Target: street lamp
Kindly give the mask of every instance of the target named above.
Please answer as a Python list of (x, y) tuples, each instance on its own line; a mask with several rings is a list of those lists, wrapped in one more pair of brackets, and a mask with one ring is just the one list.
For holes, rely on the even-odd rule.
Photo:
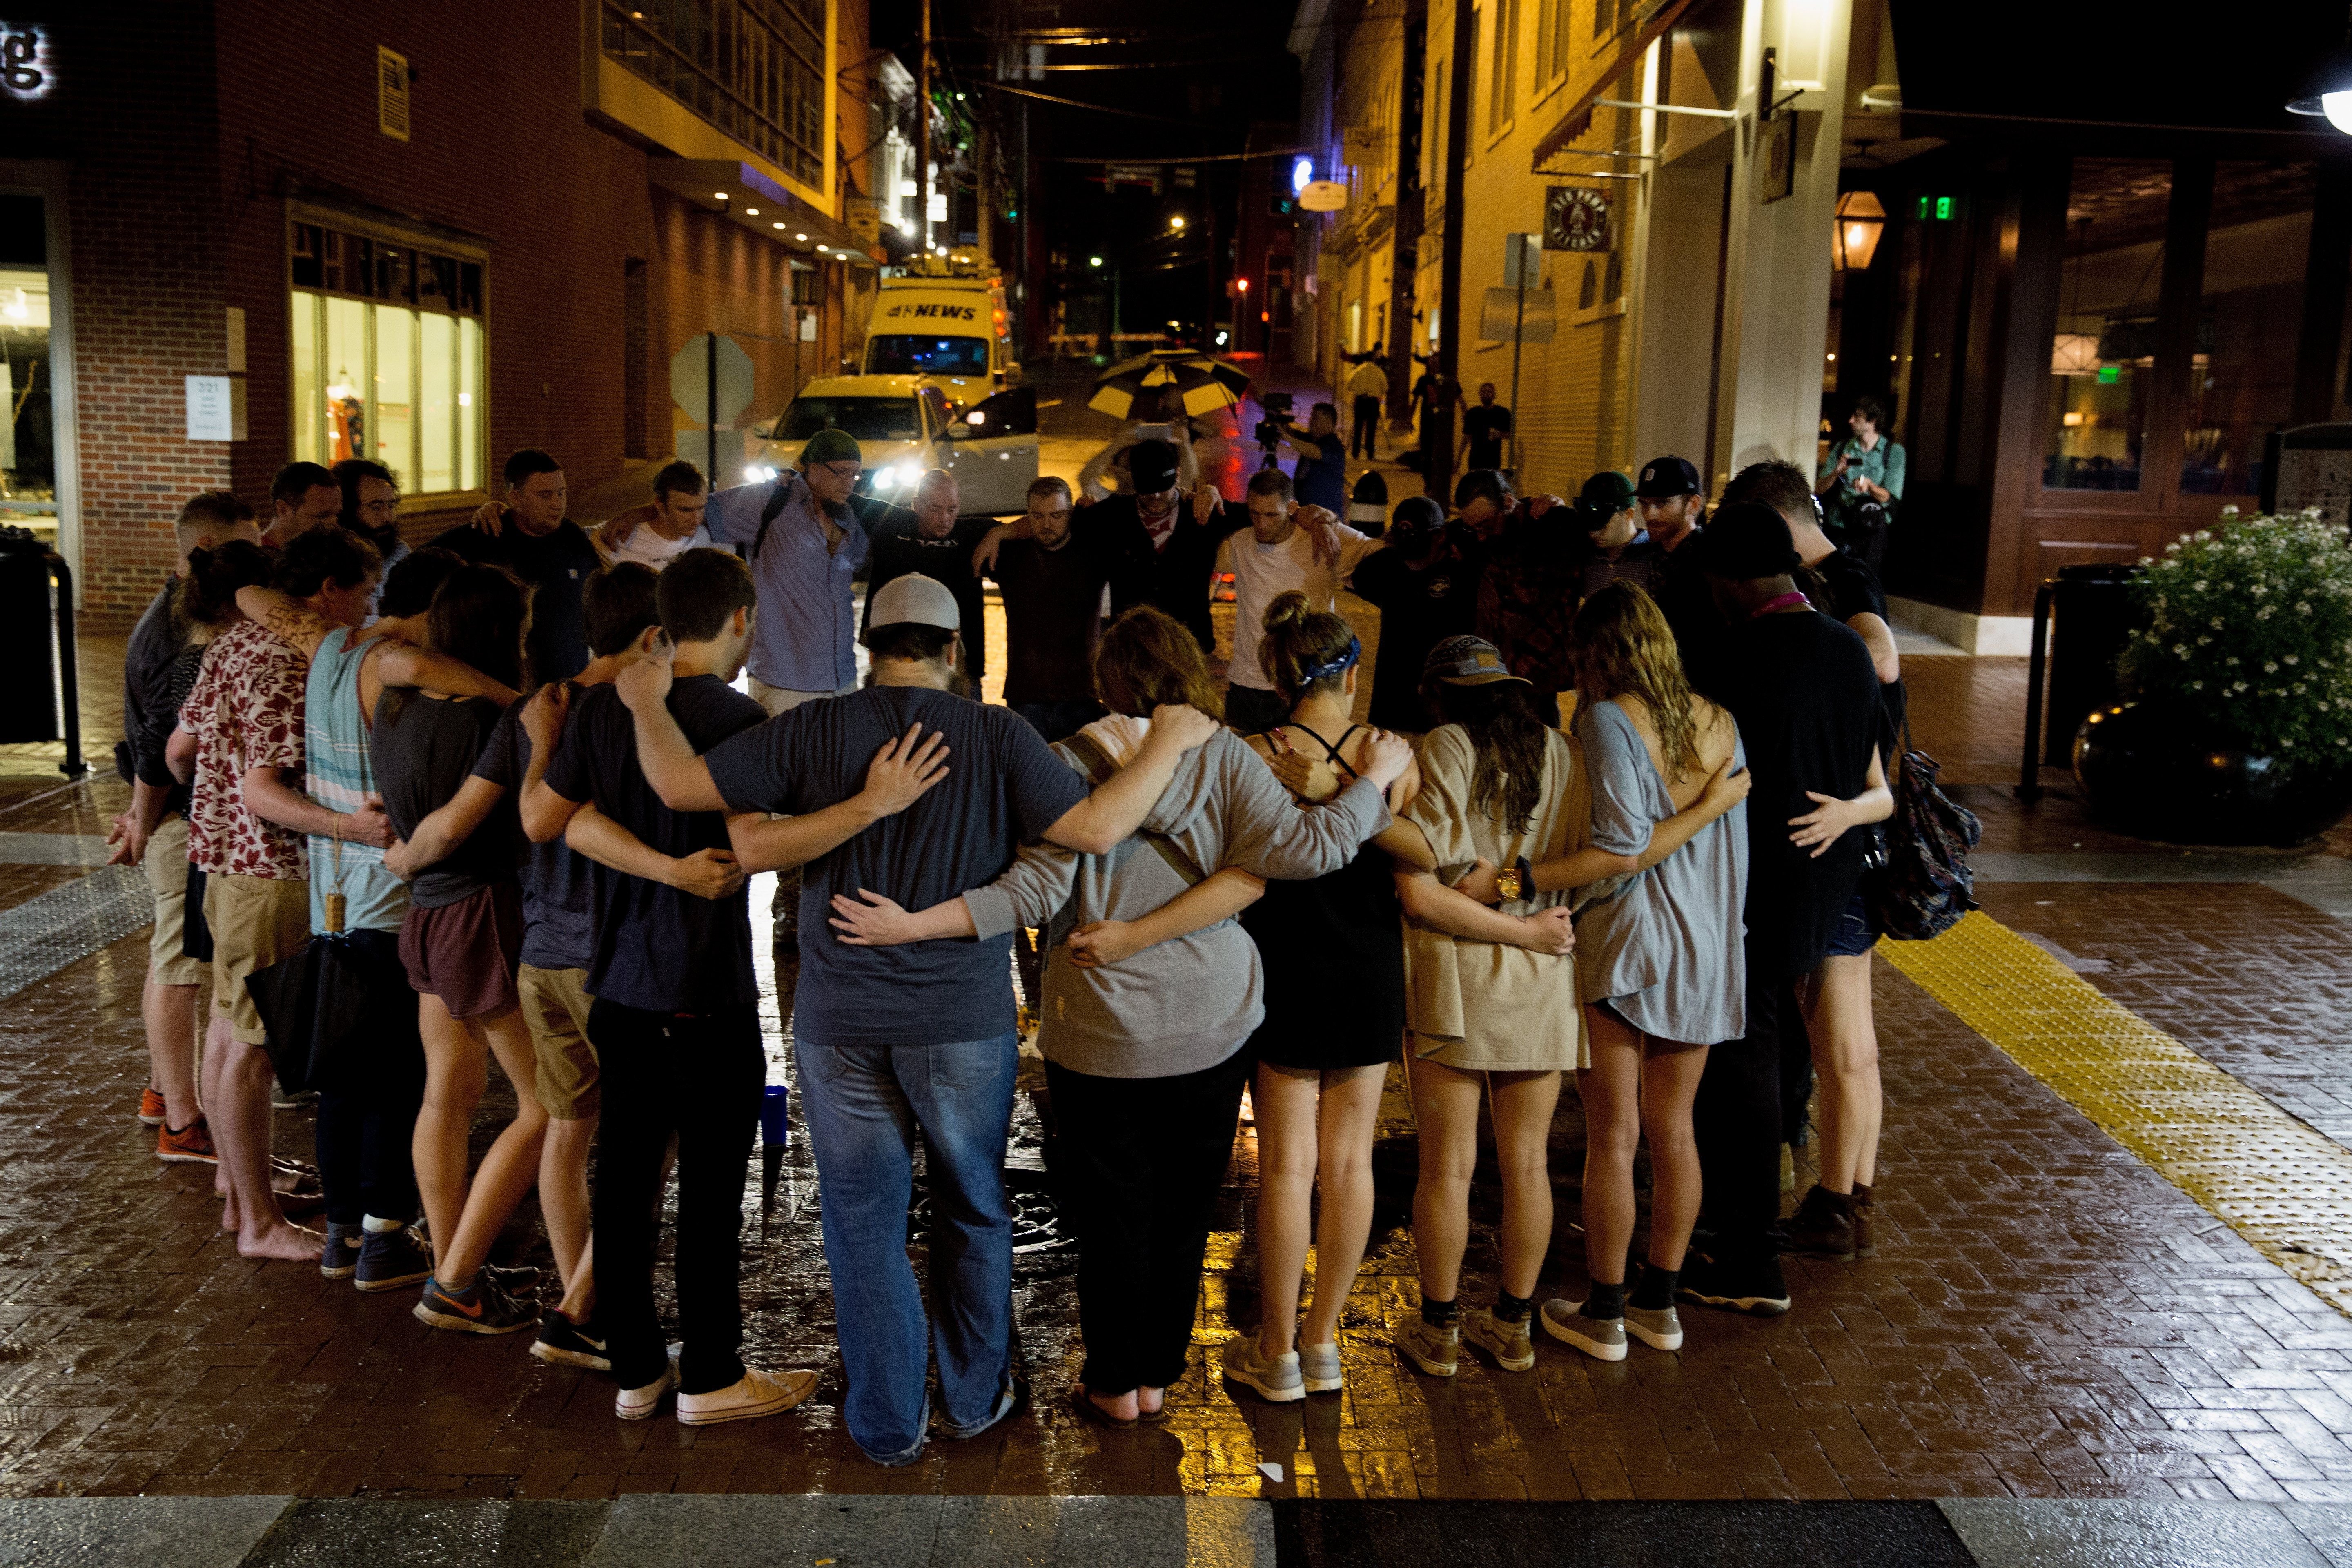
[(2347, 40), (2307, 78), (2308, 91), (2285, 104), (2286, 110), (2299, 115), (2325, 117), (2337, 132), (2352, 136), (2352, 29), (2347, 29)]
[(1866, 191), (1851, 191), (1840, 195), (1835, 211), (1836, 232), (1834, 248), (1836, 269), (1867, 270), (1884, 229), (1885, 212), (1875, 195)]
[(1170, 227), (1171, 231), (1181, 231), (1186, 226), (1186, 219), (1181, 215), (1173, 215), (1170, 219)]
[(1094, 256), (1089, 258), (1088, 265), (1092, 268), (1100, 268), (1104, 264), (1104, 258), (1099, 256)]

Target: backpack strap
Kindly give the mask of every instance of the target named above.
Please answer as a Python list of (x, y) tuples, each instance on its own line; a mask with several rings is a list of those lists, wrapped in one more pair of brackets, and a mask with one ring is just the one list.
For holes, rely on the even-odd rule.
[(756, 562), (772, 523), (788, 501), (788, 476), (781, 475), (772, 484), (771, 494), (764, 502), (748, 559)]
[[(1206, 879), (1207, 874), (1179, 844), (1168, 836), (1139, 828), (1138, 836), (1144, 839), (1190, 889)], [(1090, 785), (1098, 788), (1118, 771), (1107, 753), (1095, 740), (1080, 731), (1060, 743), (1071, 751), (1086, 764)]]

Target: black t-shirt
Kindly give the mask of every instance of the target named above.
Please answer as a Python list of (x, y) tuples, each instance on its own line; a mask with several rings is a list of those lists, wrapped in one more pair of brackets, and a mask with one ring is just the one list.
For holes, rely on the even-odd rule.
[(1699, 530), (1694, 530), (1675, 549), (1665, 553), (1658, 579), (1650, 589), (1676, 640), (1687, 680), (1697, 692), (1717, 701), (1728, 628), (1717, 606), (1707, 577), (1699, 565)]
[[(1822, 591), (1808, 595), (1817, 610), (1829, 614), (1843, 624), (1863, 614), (1874, 614), (1883, 621), (1889, 620), (1885, 592), (1876, 574), (1864, 559), (1841, 547), (1810, 569), (1822, 584)], [(1881, 684), (1882, 704), (1892, 729), (1899, 731), (1907, 710), (1907, 694), (1901, 679)]]
[(1468, 445), (1468, 467), (1473, 469), (1496, 468), (1501, 466), (1502, 438), (1512, 430), (1512, 415), (1509, 409), (1497, 405), (1481, 405), (1471, 406), (1464, 416), (1463, 427)]
[(1402, 552), (1391, 547), (1368, 554), (1359, 564), (1350, 582), (1351, 590), (1381, 611), (1369, 718), (1374, 727), (1420, 732), (1433, 726), (1418, 689), (1429, 650), (1448, 637), (1473, 632), (1475, 620), (1478, 569), (1475, 556), (1457, 553), (1419, 571), (1408, 564)]
[[(550, 843), (529, 843), (520, 868), (523, 932), (520, 962), (540, 970), (588, 969), (593, 962), (596, 932), (593, 897), (594, 863), (573, 852), (561, 837)], [(532, 752), (531, 741), (520, 718), (530, 699), (519, 699), (502, 716), (473, 768), (473, 774), (507, 789), (508, 800), (519, 807)]]
[[(401, 838), (412, 837), (421, 821), (451, 799), (473, 771), (502, 714), (499, 705), (482, 699), (442, 700), (419, 691), (387, 688), (380, 697), (369, 737), (371, 757), (385, 811)], [(413, 879), (409, 900), (419, 909), (450, 905), (516, 873), (520, 836), (516, 800), (510, 793), (464, 842)]]
[(920, 534), (913, 511), (893, 506), (874, 519), (869, 536), (867, 591), (860, 625), (861, 637), (869, 628), (874, 598), (887, 584), (903, 574), (920, 574), (941, 583), (954, 595), (959, 607), (969, 678), (976, 681), (983, 677), (986, 639), (983, 584), (971, 569), (971, 555), (996, 521), (989, 517), (959, 517), (947, 538), (930, 539)]
[(1734, 628), (1727, 639), (1719, 697), (1738, 724), (1754, 784), (1747, 806), (1751, 857), (1745, 913), (1750, 980), (1782, 981), (1808, 972), (1822, 958), (1858, 884), (1868, 828), (1850, 828), (1818, 859), (1790, 841), (1790, 821), (1817, 808), (1807, 791), (1846, 799), (1862, 793), (1878, 731), (1878, 683), (1873, 663), (1859, 636), (1825, 615), (1810, 612), (1767, 614)]
[(536, 681), (572, 679), (590, 660), (582, 601), (585, 583), (602, 563), (586, 533), (568, 519), (548, 533), (535, 536), (526, 532), (509, 511), (498, 535), (486, 534), (467, 522), (433, 539), (434, 546), (448, 549), (470, 561), (505, 565), (535, 588), (528, 641), (530, 678)]
[(1007, 708), (983, 705), (928, 688), (876, 686), (851, 695), (802, 705), (714, 748), (707, 758), (713, 781), (731, 809), (807, 814), (857, 795), (877, 751), (914, 724), (942, 732), (951, 752), (946, 777), (906, 811), (883, 819), (804, 867), (801, 910), (802, 971), (794, 1003), (794, 1029), (803, 1037), (840, 1045), (938, 1045), (1000, 1037), (1014, 1028), (1009, 971), (1011, 937), (937, 940), (885, 947), (845, 946), (829, 923), (832, 896), (867, 889), (918, 911), (1002, 876), (1022, 844), (1035, 839), (1087, 795), (1087, 785)]
[[(715, 901), (599, 866), (593, 870), (598, 932), (586, 990), (594, 996), (638, 1010), (698, 1014), (757, 1001), (746, 894)], [(550, 788), (568, 801), (592, 803), (649, 847), (674, 858), (730, 847), (722, 813), (677, 813), (666, 806), (646, 779), (638, 763), (633, 718), (613, 686), (593, 687), (575, 700), (561, 743), (544, 778)], [(667, 705), (698, 753), (765, 719), (761, 707), (712, 675), (678, 678)]]
[(1011, 704), (1087, 700), (1093, 696), (1093, 661), (1104, 588), (1123, 578), (1134, 561), (1133, 540), (1115, 520), (1102, 527), (1087, 517), (1074, 520), (1070, 536), (1061, 548), (1049, 552), (1032, 540), (1007, 540), (1001, 548), (993, 572), (1004, 602), (1007, 630), (1005, 702)]
[(168, 722), (162, 720), (159, 710), (168, 697), (167, 688), (173, 668), (185, 644), (186, 631), (172, 608), (177, 580), (171, 580), (144, 610), (129, 638), (124, 656), (123, 739), (115, 749), (117, 772), (125, 784), (139, 777), (138, 754), (142, 732), (162, 721), (166, 733), (176, 721), (176, 710)]
[(1246, 509), (1228, 502), (1205, 525), (1195, 521), (1188, 504), (1180, 498), (1175, 523), (1164, 542), (1154, 543), (1131, 495), (1120, 493), (1077, 510), (1073, 518), (1074, 531), (1081, 527), (1127, 534), (1139, 563), (1133, 580), (1116, 580), (1112, 583), (1114, 613), (1147, 602), (1188, 626), (1204, 651), (1213, 651), (1215, 640), (1209, 595), (1218, 551), (1224, 538), (1247, 524)]

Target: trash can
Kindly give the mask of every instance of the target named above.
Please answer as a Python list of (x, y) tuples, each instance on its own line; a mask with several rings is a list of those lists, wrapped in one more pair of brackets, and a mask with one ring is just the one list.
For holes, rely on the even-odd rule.
[(2034, 608), (2025, 734), (2019, 794), (2026, 801), (2040, 797), (2039, 765), (2070, 766), (2074, 736), (2088, 714), (2117, 700), (2116, 663), (2126, 643), (2132, 614), (2127, 584), (2139, 569), (2136, 564), (2105, 563), (2067, 565), (2038, 588)]
[(1370, 537), (1379, 538), (1384, 532), (1388, 517), (1389, 493), (1385, 480), (1378, 471), (1367, 470), (1354, 483), (1345, 522)]
[(0, 684), (0, 744), (64, 741), (67, 755), (61, 770), (68, 777), (79, 777), (88, 771), (81, 755), (70, 573), (65, 562), (26, 529), (0, 527), (0, 662), (12, 677)]

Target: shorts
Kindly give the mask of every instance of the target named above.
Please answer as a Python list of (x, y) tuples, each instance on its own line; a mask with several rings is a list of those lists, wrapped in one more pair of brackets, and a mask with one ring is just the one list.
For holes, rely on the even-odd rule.
[(535, 1066), (535, 1096), (552, 1120), (577, 1121), (597, 1116), (601, 1110), (599, 1058), (584, 1032), (593, 999), (583, 989), (588, 972), (581, 968), (546, 969), (523, 963), (518, 973), (517, 986), (520, 1005), (532, 1039)]
[(247, 976), (278, 963), (300, 950), (310, 936), (308, 880), (211, 873), (206, 876), (203, 914), (213, 933), (215, 954), (211, 968), (215, 1015), (226, 1018), (233, 1038), (247, 1046), (265, 1046), (268, 1037), (257, 1007), (244, 985)]
[(399, 952), (412, 987), (419, 994), (437, 996), (451, 1017), (464, 1019), (498, 1015), (515, 1007), (518, 998), (516, 980), (522, 925), (518, 885), (503, 879), (450, 904), (430, 908), (410, 906), (400, 929)]
[(807, 702), (829, 698), (854, 694), (858, 689), (855, 683), (832, 690), (804, 690), (770, 686), (755, 678), (748, 679), (749, 693), (772, 718)]
[(149, 978), (155, 984), (164, 985), (198, 985), (207, 978), (208, 965), (185, 954), (188, 829), (184, 817), (175, 814), (165, 817), (150, 835), (142, 863), (154, 900), (154, 926), (151, 936)]
[(1646, 1032), (1629, 1019), (1607, 998), (1586, 1004), (1591, 1010), (1603, 1015), (1639, 1038), (1643, 1058), (1677, 1054), (1688, 1050), (1707, 1048), (1704, 1043), (1675, 1041)]
[(1857, 890), (1841, 916), (1824, 957), (1854, 956), (1866, 954), (1873, 950), (1879, 934), (1871, 917), (1866, 900), (1861, 892)]

